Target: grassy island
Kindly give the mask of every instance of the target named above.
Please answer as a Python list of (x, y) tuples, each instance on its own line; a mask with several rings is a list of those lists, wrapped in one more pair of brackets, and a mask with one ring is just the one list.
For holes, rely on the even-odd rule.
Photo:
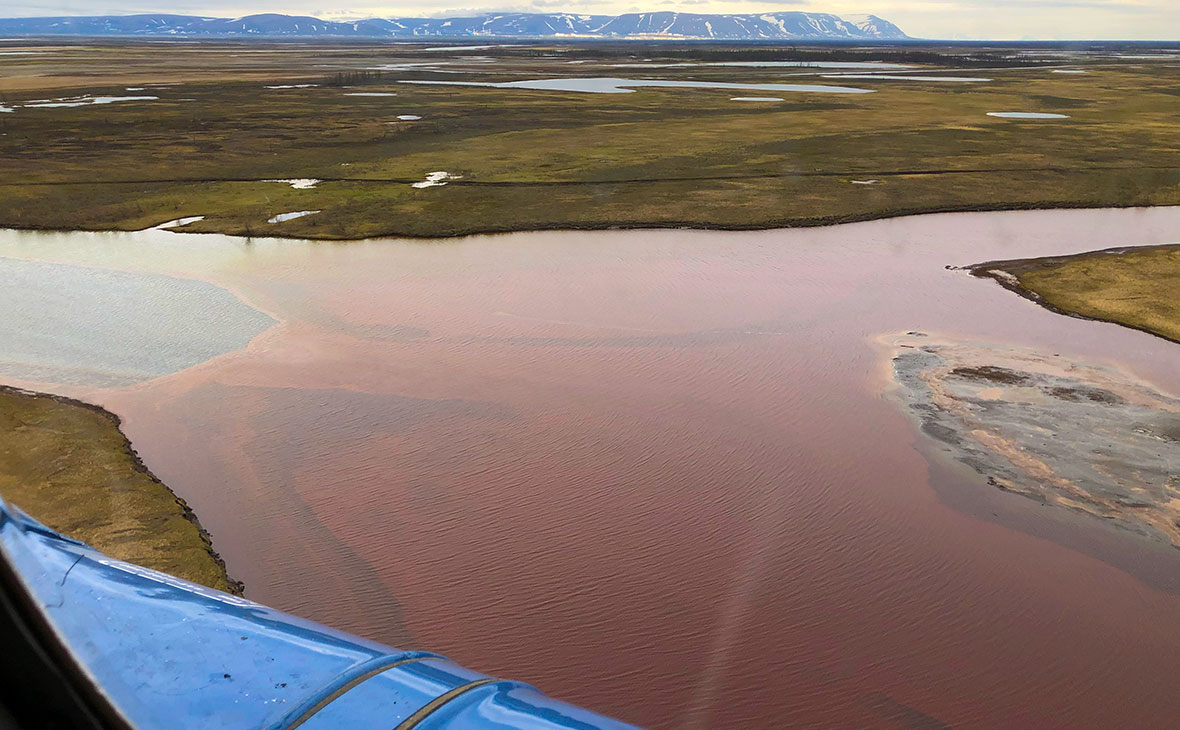
[(1151, 333), (1180, 343), (1180, 245), (1166, 245), (1126, 249), (1112, 249), (1070, 256), (1012, 260), (983, 263), (971, 268), (976, 276), (993, 278), (1006, 287), (1060, 313), (1119, 324)]
[(191, 510), (144, 466), (119, 428), (119, 418), (101, 408), (73, 400), (0, 386), (0, 495), (50, 527), (117, 558), (169, 573), (216, 589), (241, 594), (242, 584), (232, 580)]

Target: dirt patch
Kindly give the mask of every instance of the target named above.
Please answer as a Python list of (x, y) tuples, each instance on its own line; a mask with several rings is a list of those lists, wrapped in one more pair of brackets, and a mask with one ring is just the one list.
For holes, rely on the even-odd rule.
[(912, 333), (887, 338), (893, 349), (892, 369), (898, 401), (916, 415), (925, 434), (943, 443), (951, 455), (980, 474), (984, 483), (1038, 502), (1090, 515), (1139, 535), (1180, 547), (1180, 420), (1180, 398), (1164, 393), (1124, 372), (1051, 354), (988, 343), (922, 336)]

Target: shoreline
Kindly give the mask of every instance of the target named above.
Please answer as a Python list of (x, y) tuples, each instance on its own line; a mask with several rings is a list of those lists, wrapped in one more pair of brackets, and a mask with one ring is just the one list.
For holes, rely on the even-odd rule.
[[(179, 517), (194, 528), (200, 546), (186, 544), (185, 549), (198, 548), (212, 565), (220, 586), (210, 586), (237, 595), (242, 595), (245, 588), (244, 584), (230, 575), (224, 560), (213, 546), (212, 537), (201, 524), (198, 517), (188, 503), (155, 475), (142, 459), (121, 428), (122, 421), (118, 415), (98, 405), (61, 395), (0, 384), (0, 397), (4, 396), (22, 398), (31, 401), (49, 401), (75, 409), (82, 409), (98, 416), (117, 433), (120, 442), (117, 455), (126, 460), (132, 472), (145, 479), (157, 493), (175, 507), (172, 514), (156, 513), (148, 515), (154, 520), (166, 520), (173, 517)], [(18, 499), (5, 495), (6, 499), (12, 502), (52, 529), (58, 530), (55, 518), (42, 514), (37, 514)], [(103, 552), (109, 552), (108, 548), (97, 541), (81, 540)], [(208, 571), (210, 566), (201, 566)]]
[(1024, 285), (1020, 280), (1019, 275), (1031, 270), (1058, 266), (1090, 258), (1106, 256), (1119, 256), (1130, 252), (1145, 253), (1180, 249), (1180, 241), (1173, 243), (1126, 247), (1120, 246), (1068, 255), (1033, 258), (1020, 258), (988, 261), (961, 267), (977, 278), (992, 280), (1003, 288), (1056, 314), (1088, 321), (1112, 324), (1141, 332), (1180, 345), (1180, 337), (1174, 337), (1146, 326), (1115, 317), (1084, 313), (1065, 308), (1047, 300), (1037, 291)]
[(1098, 365), (1067, 355), (983, 339), (961, 338), (915, 331), (880, 336), (889, 366), (888, 394), (938, 450), (974, 473), (981, 484), (1046, 505), (1089, 517), (1093, 526), (1104, 524), (1180, 550), (1180, 505), (1173, 500), (1170, 464), (1174, 462), (1173, 416), (1180, 411), (1180, 398), (1117, 367)]
[[(1067, 210), (1142, 209), (1180, 207), (1180, 204), (1127, 204), (1096, 202), (1052, 203), (1022, 203), (902, 208), (873, 213), (788, 218), (757, 224), (711, 224), (686, 221), (616, 224), (607, 222), (573, 225), (560, 224), (524, 227), (496, 227), (472, 228), (429, 234), (389, 232), (376, 235), (355, 237), (320, 235), (310, 232), (296, 234), (279, 231), (247, 234), (223, 230), (193, 230), (183, 226), (166, 229), (172, 233), (195, 235), (225, 235), (248, 240), (261, 238), (339, 243), (370, 241), (392, 238), (420, 241), (443, 241), (481, 236), (493, 236), (523, 233), (560, 232), (645, 231), (674, 231), (759, 232), (805, 228), (818, 228), (929, 215), (972, 213)], [(0, 222), (0, 230), (54, 233), (132, 233), (150, 230), (174, 217), (146, 227), (130, 228), (77, 228), (13, 224)], [(960, 267), (971, 270), (983, 264)]]

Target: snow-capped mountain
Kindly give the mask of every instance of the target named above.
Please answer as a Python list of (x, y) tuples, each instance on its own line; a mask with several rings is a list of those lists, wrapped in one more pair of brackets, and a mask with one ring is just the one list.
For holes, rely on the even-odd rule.
[(345, 37), (400, 38), (431, 37), (542, 38), (549, 37), (706, 39), (727, 40), (782, 40), (799, 39), (896, 40), (909, 38), (895, 24), (873, 15), (843, 17), (824, 13), (786, 12), (755, 14), (703, 14), (660, 12), (652, 13), (630, 13), (616, 16), (561, 13), (508, 13), (456, 18), (379, 18), (356, 21), (328, 21), (312, 17), (265, 14), (230, 19), (163, 14), (116, 16), (23, 18), (0, 19), (0, 36), (47, 36), (54, 35), (107, 36), (298, 37)]
[(892, 23), (874, 15), (862, 14), (844, 16), (845, 21), (853, 24), (869, 37), (888, 37), (892, 34), (901, 32), (899, 28)]

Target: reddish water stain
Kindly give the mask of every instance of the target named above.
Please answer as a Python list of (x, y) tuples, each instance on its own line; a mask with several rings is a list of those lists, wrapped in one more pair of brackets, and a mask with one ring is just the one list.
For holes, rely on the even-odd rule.
[(162, 232), (37, 242), (5, 232), (0, 255), (37, 256), (189, 276), (223, 285), (283, 322), (248, 349), (137, 387), (84, 393), (123, 415), (128, 433), (148, 464), (195, 508), (250, 597), (387, 642), (428, 648), (482, 670), (529, 681), (548, 692), (651, 728), (1091, 728), (1172, 726), (1180, 710), (1171, 675), (1180, 647), (1179, 553), (991, 489), (978, 477), (942, 463), (905, 414), (882, 396), (888, 364), (873, 335), (915, 329), (1009, 342), (1127, 366), (1162, 389), (1180, 391), (1177, 345), (1117, 327), (1061, 317), (945, 265), (1171, 241), (1180, 209), (945, 215), (818, 229), (756, 233), (644, 232), (518, 234), (439, 243), (376, 241), (345, 245), (191, 237)]

